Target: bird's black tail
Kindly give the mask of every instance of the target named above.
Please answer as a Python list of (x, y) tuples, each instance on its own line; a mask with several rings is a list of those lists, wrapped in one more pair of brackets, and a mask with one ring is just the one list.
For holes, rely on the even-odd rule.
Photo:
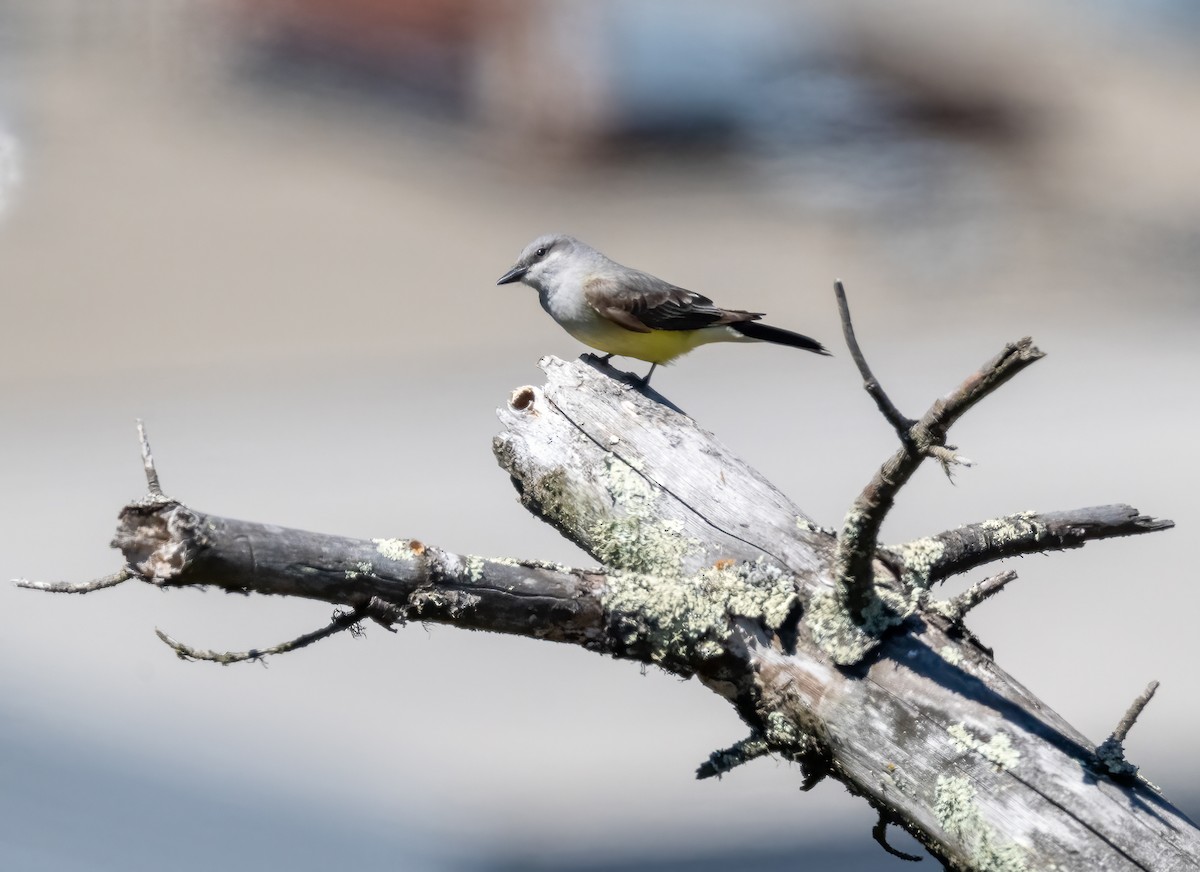
[(744, 321), (730, 324), (728, 326), (751, 339), (761, 340), (806, 350), (823, 355), (830, 355), (829, 351), (820, 343), (809, 337), (783, 329), (770, 326), (757, 321)]

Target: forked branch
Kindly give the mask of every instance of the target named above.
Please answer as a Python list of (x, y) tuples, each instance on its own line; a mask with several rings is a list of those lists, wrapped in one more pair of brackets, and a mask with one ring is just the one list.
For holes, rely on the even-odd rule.
[(845, 337), (864, 380), (864, 386), (901, 438), (901, 448), (885, 462), (855, 501), (838, 536), (835, 571), (839, 600), (854, 623), (863, 623), (876, 606), (874, 562), (876, 558), (879, 530), (899, 490), (911, 477), (926, 457), (933, 456), (947, 469), (951, 463), (963, 463), (945, 442), (948, 429), (967, 411), (1026, 367), (1044, 356), (1028, 337), (1010, 344), (946, 396), (935, 401), (919, 420), (906, 427), (909, 422), (888, 398), (867, 364), (855, 336), (844, 289), (839, 281), (835, 286)]

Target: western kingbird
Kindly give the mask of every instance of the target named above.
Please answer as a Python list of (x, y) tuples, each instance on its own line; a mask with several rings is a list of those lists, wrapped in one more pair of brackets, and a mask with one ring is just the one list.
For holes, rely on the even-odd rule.
[(718, 308), (708, 297), (668, 283), (654, 276), (617, 263), (580, 240), (564, 234), (548, 234), (533, 241), (523, 251), (515, 265), (498, 280), (498, 285), (520, 281), (538, 291), (541, 306), (557, 323), (578, 340), (605, 353), (605, 363), (615, 354), (653, 363), (641, 384), (646, 385), (658, 363), (664, 364), (706, 343), (729, 341), (766, 341), (828, 355), (828, 351), (815, 339), (758, 322), (763, 313)]

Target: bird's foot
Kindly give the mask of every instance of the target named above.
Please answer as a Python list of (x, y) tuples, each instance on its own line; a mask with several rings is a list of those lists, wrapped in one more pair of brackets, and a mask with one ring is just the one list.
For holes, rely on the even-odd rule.
[(658, 364), (653, 362), (650, 371), (643, 377), (636, 377), (632, 380), (638, 387), (643, 389), (648, 388), (651, 377)]

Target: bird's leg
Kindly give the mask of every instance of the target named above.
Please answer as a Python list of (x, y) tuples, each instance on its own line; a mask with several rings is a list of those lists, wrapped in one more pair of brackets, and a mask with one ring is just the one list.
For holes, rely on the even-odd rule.
[(639, 379), (636, 379), (640, 387), (644, 388), (648, 386), (651, 377), (658, 363), (652, 363), (651, 369), (649, 371), (645, 376)]

